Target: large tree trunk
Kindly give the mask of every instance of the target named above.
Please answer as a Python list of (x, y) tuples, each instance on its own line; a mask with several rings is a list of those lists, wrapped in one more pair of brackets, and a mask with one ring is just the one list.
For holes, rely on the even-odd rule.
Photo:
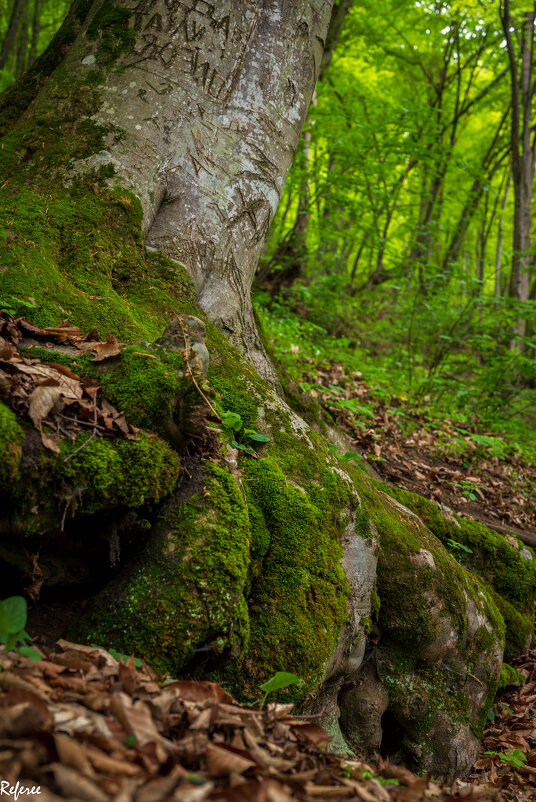
[[(277, 380), (256, 332), (249, 292), (261, 249), (294, 156), (320, 67), (332, 5), (331, 0), (266, 2), (228, 0), (215, 4), (200, 0), (173, 2), (158, 0), (128, 0), (121, 18), (121, 8), (95, 2), (62, 64), (74, 81), (83, 82), (101, 66), (97, 98), (84, 115), (105, 133), (97, 152), (75, 162), (72, 174), (84, 174), (105, 164), (114, 165), (114, 181), (132, 191), (141, 201), (146, 245), (182, 262), (193, 277), (202, 309), (253, 362), (262, 375)], [(54, 84), (45, 86), (27, 115), (30, 121), (37, 110), (57, 104)], [(111, 38), (115, 47), (106, 49)]]
[[(453, 777), (468, 770), (478, 751), (478, 738), (496, 689), (504, 642), (503, 620), (484, 587), (472, 579), (473, 563), (464, 571), (416, 514), (339, 459), (322, 436), (290, 409), (213, 326), (197, 319), (205, 313), (273, 380), (274, 374), (257, 337), (248, 294), (260, 248), (292, 160), (317, 74), (331, 5), (323, 0), (223, 1), (217, 6), (202, 0), (137, 0), (125, 6), (77, 0), (51, 48), (0, 101), (0, 190), (2, 299), (43, 326), (56, 325), (65, 315), (73, 326), (102, 328), (131, 344), (115, 351), (113, 342), (96, 344), (114, 351), (107, 365), (60, 343), (42, 353), (43, 341), (22, 344), (62, 377), (83, 375), (86, 399), (80, 408), (91, 416), (68, 438), (71, 404), (60, 406), (55, 430), (42, 431), (48, 453), (20, 404), (16, 371), (18, 328), (48, 337), (22, 318), (3, 318), (0, 420), (0, 573), (5, 593), (19, 592), (29, 577), (35, 593), (38, 567), (47, 589), (91, 594), (77, 633), (145, 658), (162, 671), (212, 674), (217, 667), (226, 682), (250, 697), (273, 671), (292, 670), (305, 681), (295, 700), (310, 692), (339, 736), (339, 711), (347, 740), (372, 751), (381, 748), (382, 721), (396, 720), (405, 736), (401, 748), (420, 768)], [(343, 692), (358, 686), (377, 574), (378, 597), (373, 610), (381, 633), (375, 677), (365, 668), (366, 689), (382, 681), (386, 690), (368, 733), (358, 733), (363, 699)], [(226, 412), (265, 435), (258, 453), (204, 423), (207, 409), (201, 384), (210, 354), (207, 390), (224, 419)], [(533, 628), (534, 593), (529, 579), (524, 597), (513, 587), (517, 618), (508, 620), (508, 635), (519, 653)], [(502, 540), (493, 543), (493, 562), (485, 548), (481, 564), (497, 566), (506, 619), (513, 607), (504, 588), (503, 564), (515, 565), (515, 577), (525, 577), (522, 556)], [(446, 524), (431, 504), (429, 524), (448, 545), (453, 537), (477, 548), (461, 522)], [(105, 417), (139, 428), (134, 438), (105, 438)], [(39, 380), (38, 391), (58, 397), (60, 381)], [(166, 256), (183, 261), (195, 283), (200, 308), (186, 270)], [(191, 353), (198, 354), (199, 382), (195, 379)], [(463, 721), (450, 700), (463, 699)], [(140, 237), (163, 254), (147, 254)], [(467, 707), (468, 679), (476, 683)]]

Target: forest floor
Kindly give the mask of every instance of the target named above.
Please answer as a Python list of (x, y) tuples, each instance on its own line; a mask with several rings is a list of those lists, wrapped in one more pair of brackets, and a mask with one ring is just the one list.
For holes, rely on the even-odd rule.
[(431, 499), (465, 517), (477, 520), (508, 536), (513, 535), (532, 546), (536, 546), (536, 467), (523, 459), (520, 453), (510, 453), (505, 439), (475, 428), (465, 429), (447, 419), (440, 420), (424, 411), (412, 409), (405, 398), (394, 396), (389, 399), (379, 399), (372, 388), (358, 376), (346, 373), (342, 365), (335, 363), (327, 365), (311, 360), (302, 366), (302, 378), (311, 396), (318, 400), (340, 430), (345, 432), (353, 448), (373, 467), (379, 478)]
[(6, 657), (0, 679), (0, 777), (16, 790), (40, 787), (39, 799), (48, 802), (63, 800), (95, 802), (202, 802), (288, 802), (292, 800), (311, 802), (336, 799), (365, 802), (424, 802), (431, 799), (447, 802), (461, 798), (475, 802), (529, 802), (536, 799), (536, 649), (515, 662), (527, 680), (523, 688), (511, 691), (494, 704), (494, 719), (487, 724), (480, 757), (469, 780), (440, 784), (428, 775), (419, 778), (403, 766), (391, 765), (379, 756), (372, 762), (329, 754), (328, 736), (312, 717), (293, 716), (291, 705), (269, 704), (263, 709), (240, 705), (215, 683), (167, 680), (163, 683), (146, 664), (93, 647), (60, 641), (55, 649), (41, 647), (42, 661)]
[[(508, 690), (495, 704), (484, 735), (480, 757), (469, 780), (440, 784), (430, 776), (420, 777), (378, 755), (367, 761), (329, 754), (329, 739), (314, 718), (293, 715), (290, 706), (271, 704), (262, 709), (239, 705), (217, 684), (161, 679), (142, 661), (111, 654), (102, 649), (61, 641), (54, 645), (47, 623), (47, 634), (33, 643), (43, 654), (40, 662), (6, 656), (0, 675), (0, 778), (9, 783), (40, 787), (42, 801), (143, 802), (178, 801), (277, 802), (343, 799), (365, 802), (423, 802), (428, 799), (515, 802), (536, 801), (536, 648), (513, 663), (527, 680), (521, 688)], [(465, 516), (478, 519), (499, 530), (519, 548), (512, 535), (536, 544), (536, 468), (509, 451), (498, 436), (457, 427), (451, 421), (434, 419), (411, 408), (404, 398), (380, 399), (358, 374), (347, 374), (340, 364), (303, 363), (303, 382), (346, 436), (356, 453), (344, 454), (345, 459), (365, 459), (382, 478), (428, 497)]]

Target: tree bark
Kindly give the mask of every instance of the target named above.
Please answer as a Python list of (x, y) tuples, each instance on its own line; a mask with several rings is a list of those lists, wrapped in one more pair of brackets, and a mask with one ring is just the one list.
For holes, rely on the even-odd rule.
[[(533, 65), (534, 31), (536, 8), (524, 13), (522, 30), (518, 31), (519, 57), (516, 56), (512, 34), (512, 22), (509, 0), (504, 0), (501, 10), (501, 20), (506, 41), (510, 73), (512, 114), (511, 123), (512, 174), (514, 193), (513, 253), (509, 289), (510, 297), (524, 302), (529, 298), (530, 282), (531, 209), (535, 166), (536, 138), (531, 124), (533, 89), (532, 73)], [(515, 328), (515, 334), (522, 338), (526, 328), (526, 320), (519, 319)], [(513, 347), (521, 347), (519, 341), (513, 341)]]
[(10, 20), (6, 34), (0, 50), (0, 69), (4, 69), (9, 55), (17, 43), (17, 36), (20, 20), (23, 10), (26, 6), (26, 0), (14, 0)]
[[(142, 229), (147, 246), (183, 263), (195, 282), (200, 306), (238, 348), (248, 355), (263, 376), (278, 382), (257, 333), (249, 293), (262, 246), (295, 154), (320, 67), (332, 6), (331, 0), (263, 2), (225, 0), (216, 5), (205, 0), (127, 0), (131, 45), (104, 70), (104, 80), (97, 88), (101, 103), (86, 115), (104, 131), (105, 148), (75, 163), (71, 173), (81, 175), (109, 163), (116, 172), (113, 180), (138, 196), (143, 212)], [(84, 81), (102, 60), (102, 38), (93, 35), (96, 27), (105, 31), (110, 6), (95, 1), (63, 64), (74, 80)], [(56, 102), (45, 85), (36, 104), (40, 109)]]
[(28, 6), (27, 3), (24, 7), (19, 28), (19, 33), (16, 52), (15, 74), (17, 78), (22, 75), (26, 68), (28, 44)]
[(28, 65), (30, 66), (34, 63), (37, 56), (37, 51), (41, 26), (41, 0), (35, 0), (34, 7), (32, 25), (32, 33), (30, 49), (28, 60)]

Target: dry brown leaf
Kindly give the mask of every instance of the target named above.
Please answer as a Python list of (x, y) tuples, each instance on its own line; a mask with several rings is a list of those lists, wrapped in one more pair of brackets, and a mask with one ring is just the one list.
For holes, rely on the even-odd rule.
[(42, 385), (35, 388), (29, 397), (29, 415), (37, 429), (41, 432), (42, 421), (47, 415), (60, 398), (62, 394), (58, 384), (52, 386)]
[[(342, 786), (314, 785), (310, 783), (305, 783), (305, 790), (308, 795), (314, 798), (329, 799), (342, 799), (354, 796), (354, 789), (346, 786)], [(368, 798), (360, 797), (366, 802), (376, 802), (376, 799), (370, 794)]]
[(128, 694), (132, 694), (138, 687), (139, 682), (136, 668), (133, 656), (131, 656), (125, 665), (122, 659), (118, 663), (118, 678), (124, 689)]
[(232, 703), (234, 700), (219, 684), (207, 681), (199, 682), (183, 680), (179, 680), (165, 685), (166, 689), (175, 689), (179, 691), (180, 698), (188, 701), (197, 702), (202, 702), (206, 701), (217, 702)]
[(108, 358), (116, 356), (120, 354), (120, 348), (119, 343), (115, 337), (108, 336), (105, 342), (91, 343), (91, 349), (95, 354), (93, 361), (102, 361)]
[(44, 364), (49, 367), (60, 373), (66, 377), (76, 381), (80, 382), (81, 377), (77, 374), (72, 371), (66, 366), (59, 363), (49, 362)]
[(131, 776), (138, 775), (143, 771), (139, 766), (129, 762), (111, 757), (92, 747), (87, 747), (87, 756), (96, 770), (115, 775), (126, 775)]
[[(193, 721), (190, 725), (190, 730), (206, 730), (210, 727), (214, 711), (214, 709), (210, 707), (207, 707), (199, 713), (199, 714)], [(217, 722), (221, 724), (221, 720)]]
[(73, 643), (64, 639), (58, 639), (57, 644), (65, 651), (78, 651), (89, 656), (89, 657), (98, 658), (105, 664), (117, 670), (118, 662), (104, 649), (96, 647)]
[(425, 798), (426, 789), (430, 778), (430, 773), (418, 779), (402, 791), (399, 797), (400, 802), (422, 802)]
[(295, 733), (304, 737), (316, 745), (324, 745), (329, 743), (334, 739), (320, 725), (306, 721), (292, 721), (291, 726)]
[(256, 766), (255, 762), (220, 746), (209, 744), (206, 751), (206, 758), (207, 768), (210, 776), (214, 777), (221, 776), (226, 776), (232, 773), (242, 774), (249, 769)]
[(175, 790), (173, 797), (174, 802), (204, 802), (214, 789), (214, 783), (208, 782), (201, 786), (181, 786)]
[(135, 795), (135, 802), (159, 802), (169, 796), (177, 785), (180, 779), (188, 773), (180, 766), (175, 766), (167, 776), (163, 777), (159, 777), (149, 781), (140, 788)]
[(40, 708), (34, 705), (32, 702), (24, 701), (2, 710), (2, 714), (0, 720), (0, 737), (19, 737), (42, 729), (45, 725), (47, 718)]
[(86, 749), (73, 738), (66, 734), (62, 733), (55, 733), (54, 739), (59, 758), (63, 764), (85, 773), (91, 776), (95, 776), (87, 756)]
[(88, 802), (108, 802), (110, 798), (95, 782), (83, 776), (77, 770), (59, 763), (52, 763), (51, 766), (56, 782), (64, 796), (68, 799), (76, 798)]
[(158, 731), (152, 718), (149, 706), (143, 701), (133, 702), (129, 696), (122, 692), (114, 692), (110, 706), (110, 710), (116, 717), (123, 727), (127, 735), (135, 735), (137, 746), (155, 745), (155, 756), (159, 762), (165, 762), (167, 754), (162, 737)]

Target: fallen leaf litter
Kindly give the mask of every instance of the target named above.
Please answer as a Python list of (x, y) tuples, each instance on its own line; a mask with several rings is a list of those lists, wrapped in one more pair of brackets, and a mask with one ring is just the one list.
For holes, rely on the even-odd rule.
[(314, 720), (293, 715), (291, 704), (268, 704), (264, 709), (238, 704), (222, 687), (214, 683), (183, 680), (161, 680), (142, 660), (137, 669), (134, 658), (118, 661), (103, 649), (59, 640), (57, 650), (41, 649), (42, 662), (6, 656), (0, 679), (0, 776), (7, 782), (28, 788), (40, 786), (42, 802), (62, 800), (97, 802), (203, 802), (287, 802), (292, 799), (307, 802), (336, 799), (365, 802), (419, 802), (432, 798), (443, 802), (463, 798), (477, 802), (505, 800), (496, 787), (474, 786), (470, 783), (441, 786), (428, 776), (419, 778), (406, 768), (380, 760), (376, 767), (360, 760), (335, 756), (327, 751), (329, 736)]

